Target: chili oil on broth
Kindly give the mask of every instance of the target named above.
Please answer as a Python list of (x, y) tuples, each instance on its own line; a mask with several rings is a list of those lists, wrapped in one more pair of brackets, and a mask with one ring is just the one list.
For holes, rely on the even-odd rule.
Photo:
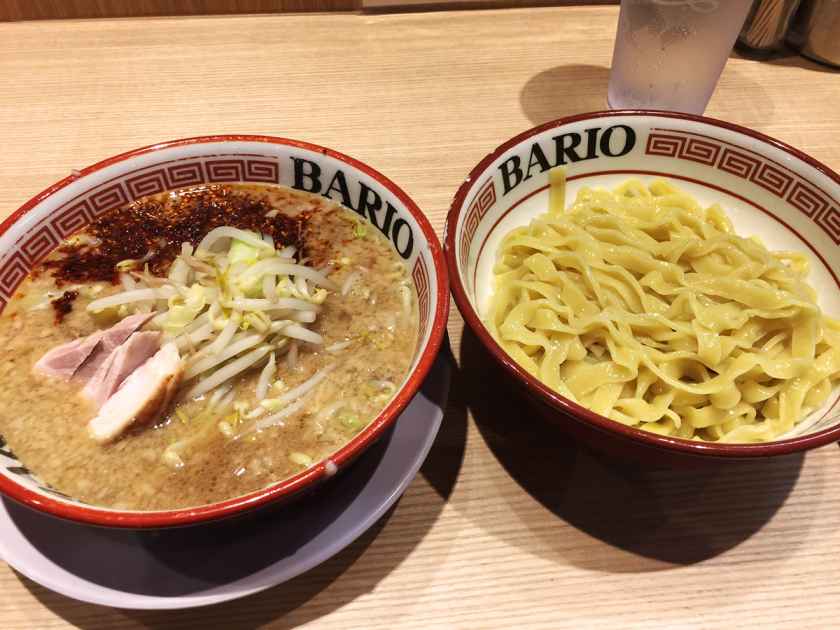
[[(227, 185), (222, 188), (261, 199), (288, 216), (306, 212), (308, 217), (299, 239), (305, 254), (316, 268), (330, 265), (329, 278), (348, 293), (330, 292), (312, 329), (325, 339), (320, 348), (302, 343), (295, 366), (290, 368), (287, 356), (277, 358), (280, 384), (269, 391), (269, 397), (281, 395), (325, 367), (335, 366), (308, 397), (302, 411), (287, 418), (284, 425), (245, 433), (250, 421), (228, 408), (220, 414), (206, 412), (209, 394), (192, 401), (178, 400), (156, 424), (134, 430), (105, 446), (90, 438), (85, 427), (97, 409), (79, 394), (80, 386), (32, 373), (33, 364), (49, 349), (101, 329), (85, 308), (92, 300), (120, 291), (119, 285), (101, 281), (78, 284), (59, 283), (43, 263), (37, 266), (16, 292), (0, 317), (0, 433), (23, 465), (52, 488), (81, 501), (107, 507), (142, 510), (174, 509), (211, 503), (249, 493), (290, 476), (326, 458), (346, 444), (382, 410), (406, 376), (416, 348), (418, 320), (416, 294), (408, 270), (391, 245), (373, 225), (355, 213), (324, 198), (278, 186)], [(256, 385), (261, 369), (256, 366), (234, 382), (235, 401), (240, 409), (256, 407)], [(71, 311), (59, 322), (44, 296), (59, 296), (69, 289), (79, 290)], [(183, 465), (176, 467), (163, 455), (175, 445)], [(173, 192), (151, 198), (165, 204), (177, 199)], [(61, 256), (59, 249), (46, 259), (47, 265)], [(230, 433), (245, 434), (233, 440)]]

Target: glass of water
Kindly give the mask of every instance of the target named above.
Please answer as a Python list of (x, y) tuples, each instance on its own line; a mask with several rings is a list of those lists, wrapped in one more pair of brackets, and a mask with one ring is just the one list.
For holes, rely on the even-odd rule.
[(710, 98), (753, 0), (621, 0), (621, 5), (608, 91), (609, 106), (614, 109), (625, 108), (660, 109), (702, 114)]

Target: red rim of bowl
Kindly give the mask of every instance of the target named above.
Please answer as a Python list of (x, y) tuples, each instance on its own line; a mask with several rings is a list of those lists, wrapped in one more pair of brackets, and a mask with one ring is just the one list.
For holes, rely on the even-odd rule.
[[(448, 282), (444, 258), (440, 243), (429, 221), (410, 197), (390, 179), (368, 165), (337, 151), (307, 142), (264, 135), (212, 135), (180, 139), (151, 145), (113, 156), (83, 169), (49, 187), (33, 197), (0, 224), (0, 234), (5, 233), (17, 220), (60, 189), (86, 175), (135, 157), (160, 150), (189, 145), (236, 141), (257, 142), (295, 147), (323, 154), (345, 163), (377, 181), (397, 197), (416, 220), (429, 244), (437, 280), (436, 303), (429, 340), (422, 352), (419, 363), (396, 396), (365, 429), (347, 444), (328, 458), (340, 469), (371, 445), (396, 419), (417, 392), (428, 373), (440, 348), (446, 328), (449, 306)], [(212, 504), (173, 510), (140, 512), (115, 510), (67, 503), (30, 490), (0, 474), (0, 492), (34, 509), (74, 521), (101, 526), (139, 529), (184, 526), (230, 517), (268, 503), (288, 498), (330, 476), (323, 461), (307, 470), (255, 492)]]
[(840, 176), (825, 165), (795, 148), (771, 137), (735, 124), (708, 117), (656, 110), (636, 110), (630, 109), (592, 112), (557, 119), (532, 128), (508, 140), (485, 157), (471, 171), (456, 193), (446, 219), (444, 242), (444, 251), (449, 271), (451, 288), (456, 305), (469, 326), (485, 347), (510, 375), (519, 380), (535, 398), (567, 416), (574, 422), (581, 422), (601, 431), (631, 441), (677, 453), (703, 457), (748, 458), (787, 454), (814, 448), (840, 440), (840, 425), (822, 430), (814, 434), (766, 443), (750, 444), (728, 444), (697, 442), (659, 435), (623, 425), (583, 407), (553, 391), (518, 365), (496, 342), (484, 326), (470, 302), (461, 280), (457, 264), (455, 236), (456, 227), (468, 190), (494, 160), (510, 148), (546, 130), (584, 120), (613, 117), (636, 117), (665, 118), (698, 122), (736, 132), (789, 153), (832, 179), (840, 186)]

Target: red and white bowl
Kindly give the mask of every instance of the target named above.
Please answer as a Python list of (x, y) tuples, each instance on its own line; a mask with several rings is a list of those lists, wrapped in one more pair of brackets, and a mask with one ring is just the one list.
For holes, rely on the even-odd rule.
[(346, 466), (384, 433), (419, 389), (442, 343), (448, 313), (449, 295), (443, 254), (434, 231), (417, 205), (390, 179), (359, 161), (335, 151), (301, 141), (266, 136), (230, 135), (192, 138), (157, 144), (112, 157), (73, 174), (36, 195), (0, 225), (0, 309), (4, 306), (33, 265), (57, 247), (60, 241), (104, 213), (146, 195), (195, 185), (238, 182), (287, 185), (315, 192), (326, 191), (339, 170), (346, 181), (354, 210), (361, 210), (392, 242), (409, 267), (418, 291), (420, 330), (419, 339), (410, 372), (387, 407), (347, 445), (329, 458), (334, 466), (320, 462), (298, 474), (253, 493), (216, 503), (169, 511), (126, 511), (91, 506), (59, 494), (48, 488), (19, 462), (0, 437), (0, 493), (40, 511), (80, 522), (113, 527), (148, 528), (180, 526), (230, 517), (264, 504), (284, 500), (312, 487)]
[(568, 196), (572, 200), (580, 187), (613, 186), (631, 177), (642, 179), (668, 178), (704, 203), (721, 202), (741, 235), (758, 235), (769, 248), (797, 250), (807, 253), (811, 262), (810, 284), (816, 289), (823, 312), (840, 318), (840, 177), (828, 167), (788, 145), (748, 129), (717, 120), (676, 113), (628, 110), (584, 114), (550, 122), (516, 136), (485, 157), (472, 171), (458, 191), (448, 214), (444, 244), (454, 299), (468, 325), (491, 354), (549, 417), (594, 447), (646, 461), (682, 463), (767, 456), (806, 450), (840, 439), (840, 391), (836, 388), (826, 404), (785, 436), (765, 444), (714, 444), (664, 437), (619, 424), (578, 405), (551, 390), (515, 363), (490, 335), (481, 320), (492, 291), (492, 269), (502, 236), (548, 209), (548, 167), (560, 164), (567, 168)]

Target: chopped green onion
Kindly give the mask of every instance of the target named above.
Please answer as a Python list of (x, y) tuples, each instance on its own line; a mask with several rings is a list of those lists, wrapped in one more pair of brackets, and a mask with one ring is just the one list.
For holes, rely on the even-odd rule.
[(224, 436), (228, 438), (232, 438), (235, 434), (235, 432), (233, 428), (229, 422), (223, 420), (218, 423), (218, 427), (220, 431)]
[(241, 415), (238, 411), (225, 416), (224, 421), (232, 426), (237, 426), (241, 421)]
[(346, 428), (354, 432), (358, 432), (363, 427), (363, 423), (360, 417), (355, 413), (351, 411), (343, 411), (337, 415), (338, 421)]
[(128, 271), (136, 267), (139, 261), (135, 259), (126, 259), (118, 262), (115, 266), (117, 270), (121, 272)]
[(291, 452), (289, 455), (289, 460), (296, 464), (301, 466), (308, 467), (313, 463), (313, 459), (308, 455), (304, 453), (298, 452)]
[(175, 469), (180, 469), (185, 465), (184, 461), (175, 449), (169, 446), (164, 452), (162, 458), (164, 462), (169, 466)]

